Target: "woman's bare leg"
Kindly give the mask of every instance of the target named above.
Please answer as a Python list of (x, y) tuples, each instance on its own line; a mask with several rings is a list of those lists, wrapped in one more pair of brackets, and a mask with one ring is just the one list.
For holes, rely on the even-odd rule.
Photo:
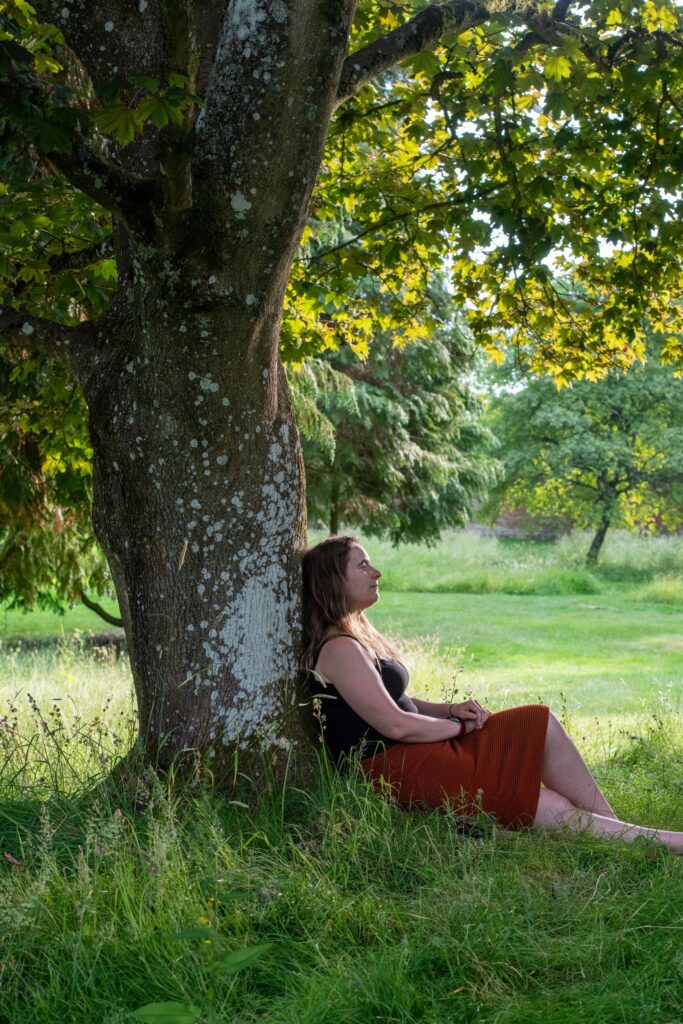
[(556, 829), (565, 827), (575, 831), (587, 831), (594, 835), (630, 841), (640, 837), (655, 839), (661, 842), (676, 854), (683, 855), (683, 832), (652, 829), (624, 822), (615, 818), (592, 812), (577, 807), (561, 794), (549, 788), (541, 789), (538, 807), (533, 827), (539, 829)]
[(575, 806), (605, 817), (616, 819), (616, 815), (597, 785), (578, 750), (558, 719), (551, 712), (548, 721), (541, 778), (544, 785), (567, 799)]

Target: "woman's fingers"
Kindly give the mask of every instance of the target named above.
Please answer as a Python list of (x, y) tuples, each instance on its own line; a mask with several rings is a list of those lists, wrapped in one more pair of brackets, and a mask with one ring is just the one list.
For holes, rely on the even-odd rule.
[(467, 705), (470, 715), (476, 719), (477, 728), (481, 728), (491, 713), (481, 705), (478, 701), (473, 699), (467, 702)]
[(491, 713), (486, 709), (476, 700), (472, 699), (455, 706), (458, 716), (468, 721), (474, 722), (476, 728), (481, 728)]

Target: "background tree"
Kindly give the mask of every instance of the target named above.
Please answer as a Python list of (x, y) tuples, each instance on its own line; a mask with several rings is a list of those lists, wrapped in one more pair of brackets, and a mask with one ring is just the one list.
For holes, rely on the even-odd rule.
[(683, 389), (669, 368), (660, 364), (653, 344), (650, 361), (611, 371), (603, 379), (577, 381), (559, 391), (551, 377), (525, 377), (511, 366), (503, 369), (491, 398), (490, 425), (498, 440), (505, 473), (486, 504), (488, 516), (495, 518), (504, 504), (512, 507), (525, 506), (529, 512), (569, 517), (577, 525), (595, 530), (586, 558), (588, 566), (596, 563), (609, 526), (652, 528), (658, 525), (673, 528), (683, 520)]
[[(665, 331), (664, 357), (677, 356), (680, 280), (682, 85), (680, 11), (670, 0), (634, 5), (623, 0), (597, 0), (574, 7), (568, 0), (337, 1), (257, 0), (60, 3), (13, 0), (2, 8), (0, 87), (5, 201), (33, 216), (2, 249), (12, 266), (19, 246), (24, 281), (4, 278), (0, 327), (6, 350), (63, 362), (62, 379), (78, 381), (87, 406), (93, 452), (93, 519), (114, 579), (128, 640), (144, 742), (152, 752), (287, 744), (287, 683), (295, 673), (298, 639), (298, 556), (306, 535), (300, 452), (281, 358), (298, 361), (331, 342), (361, 346), (386, 329), (416, 341), (432, 333), (424, 298), (431, 274), (451, 254), (455, 304), (469, 304), (476, 335), (494, 348), (514, 328), (520, 346), (542, 338), (534, 357), (562, 377), (630, 360), (642, 345), (643, 310)], [(297, 252), (310, 211), (317, 224), (336, 222), (342, 209), (360, 227), (323, 250)], [(108, 302), (100, 312), (89, 307), (88, 284), (97, 285), (103, 234), (115, 255), (116, 281), (102, 275)], [(543, 259), (553, 251), (584, 290), (557, 295)], [(69, 261), (72, 289), (60, 295), (61, 259)], [(361, 287), (368, 275), (382, 281), (382, 298)]]
[[(495, 477), (495, 465), (488, 451), (490, 436), (481, 423), (481, 406), (472, 384), (474, 348), (454, 323), (436, 332), (433, 338), (397, 348), (390, 337), (373, 340), (367, 360), (360, 360), (348, 346), (310, 360), (295, 378), (295, 407), (303, 441), (309, 519), (325, 521), (331, 533), (338, 533), (341, 524), (355, 527), (372, 536), (388, 537), (394, 542), (435, 542), (444, 528), (463, 525), (470, 516), (474, 498), (483, 496)], [(314, 403), (317, 414), (306, 418), (304, 402)]]

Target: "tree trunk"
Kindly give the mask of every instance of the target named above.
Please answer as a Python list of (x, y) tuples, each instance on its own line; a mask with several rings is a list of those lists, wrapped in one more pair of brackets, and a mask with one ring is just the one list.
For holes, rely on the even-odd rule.
[(586, 563), (587, 567), (592, 567), (597, 564), (598, 558), (605, 539), (606, 534), (610, 525), (612, 516), (612, 508), (604, 510), (600, 522), (591, 542), (586, 558)]
[[(165, 206), (151, 202), (118, 221), (115, 233), (120, 288), (112, 311), (97, 325), (98, 347), (77, 369), (89, 409), (93, 452), (93, 521), (111, 568), (124, 623), (140, 715), (140, 735), (145, 751), (165, 765), (187, 750), (214, 757), (214, 774), (229, 764), (228, 752), (247, 752), (289, 748), (301, 737), (293, 698), (300, 639), (300, 557), (306, 537), (302, 459), (278, 343), (285, 288), (303, 228), (333, 109), (354, 3), (296, 3), (229, 4), (194, 136), (191, 165), (179, 163), (185, 183), (164, 184), (176, 172), (169, 162), (160, 180)], [(134, 171), (145, 151), (126, 157)]]
[[(296, 674), (299, 627), (298, 555), (306, 543), (301, 456), (285, 378), (276, 352), (280, 307), (261, 317), (241, 314), (228, 304), (197, 299), (199, 268), (178, 263), (172, 274), (185, 283), (173, 296), (164, 288), (145, 288), (145, 311), (129, 326), (136, 343), (125, 353), (115, 344), (83, 384), (90, 412), (94, 460), (94, 524), (111, 566), (124, 621), (139, 707), (141, 736), (149, 752), (164, 751), (162, 762), (184, 751), (238, 744), (243, 747), (281, 742), (288, 728), (282, 719)], [(239, 358), (225, 360), (225, 339)]]
[(337, 535), (339, 530), (340, 494), (340, 482), (337, 477), (333, 477), (330, 500), (329, 530), (331, 535)]

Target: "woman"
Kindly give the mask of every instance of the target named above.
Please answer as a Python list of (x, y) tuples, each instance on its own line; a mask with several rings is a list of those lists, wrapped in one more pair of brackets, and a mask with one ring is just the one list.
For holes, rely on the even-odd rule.
[(377, 787), (385, 780), (401, 806), (440, 807), (447, 801), (458, 812), (472, 815), (482, 810), (495, 816), (502, 824), (514, 828), (526, 825), (540, 829), (567, 827), (631, 841), (640, 836), (658, 839), (676, 853), (683, 853), (683, 833), (650, 829), (619, 821), (560, 722), (544, 705), (527, 705), (492, 714), (475, 700), (448, 704), (412, 698), (405, 693), (409, 676), (395, 649), (372, 627), (364, 612), (379, 599), (380, 571), (373, 567), (364, 548), (353, 537), (331, 537), (307, 552), (303, 559), (305, 646), (303, 665), (309, 672), (311, 694), (318, 699), (325, 743), (335, 764), (339, 765), (354, 752), (360, 752), (363, 771)]

